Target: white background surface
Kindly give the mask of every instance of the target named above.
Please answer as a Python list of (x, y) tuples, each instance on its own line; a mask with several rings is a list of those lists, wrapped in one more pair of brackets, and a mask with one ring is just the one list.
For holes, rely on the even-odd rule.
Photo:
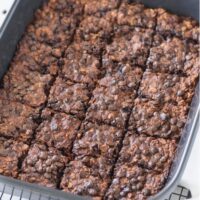
[[(193, 197), (192, 200), (200, 200), (200, 133), (199, 133), (196, 139), (191, 155), (185, 171), (181, 182), (180, 184), (181, 184), (186, 187), (190, 188)], [(6, 17), (10, 7), (11, 7), (14, 0), (0, 0), (0, 28), (3, 22)], [(3, 14), (4, 10), (8, 11), (5, 13), (7, 14)]]
[[(8, 12), (14, 1), (15, 0), (0, 0), (0, 28), (4, 20), (7, 15)], [(6, 13), (5, 14), (2, 12), (6, 11)]]

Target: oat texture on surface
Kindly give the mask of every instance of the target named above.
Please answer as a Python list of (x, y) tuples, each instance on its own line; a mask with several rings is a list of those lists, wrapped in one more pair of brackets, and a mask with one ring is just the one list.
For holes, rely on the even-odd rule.
[(41, 8), (36, 11), (34, 20), (28, 26), (18, 46), (7, 72), (0, 83), (0, 174), (21, 180), (96, 199), (123, 200), (145, 200), (159, 192), (165, 185), (183, 129), (187, 119), (188, 112), (198, 79), (200, 68), (198, 60), (199, 50), (198, 38), (199, 34), (199, 24), (192, 19), (175, 15), (159, 8), (155, 9), (147, 8), (143, 5), (124, 0), (91, 0), (49, 0)]

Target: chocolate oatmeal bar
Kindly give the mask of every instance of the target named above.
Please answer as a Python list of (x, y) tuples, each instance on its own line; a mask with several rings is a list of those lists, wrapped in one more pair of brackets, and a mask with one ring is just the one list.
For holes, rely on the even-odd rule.
[(97, 47), (102, 48), (99, 50), (102, 50), (105, 46), (107, 42), (108, 44), (111, 40), (114, 33), (114, 26), (117, 16), (117, 11), (113, 10), (115, 11), (110, 11), (102, 14), (99, 16), (94, 15), (88, 16), (83, 19), (79, 25), (79, 27), (76, 32), (75, 39), (75, 41), (83, 42), (83, 41), (87, 42), (93, 46), (97, 48)]
[(53, 77), (49, 74), (41, 75), (39, 72), (35, 71), (31, 71), (28, 69), (24, 67), (19, 67), (14, 69), (10, 68), (10, 69), (4, 77), (4, 88), (7, 92), (9, 97), (9, 99), (21, 102), (33, 107), (39, 107), (43, 105), (46, 101), (47, 100), (46, 89), (48, 89), (50, 83)]
[(196, 83), (194, 77), (181, 77), (176, 75), (172, 75), (164, 73), (151, 73), (153, 72), (147, 70), (143, 75), (143, 77), (139, 90), (139, 94), (143, 97), (150, 98), (148, 99), (158, 100), (164, 102), (173, 102), (177, 104), (178, 104), (184, 101), (186, 104), (191, 102), (192, 96), (193, 98), (195, 83)]
[(45, 109), (42, 113), (42, 119), (43, 121), (37, 129), (36, 134), (36, 140), (39, 142), (45, 143), (46, 144), (50, 147), (55, 147), (56, 149), (64, 151), (65, 153), (69, 155), (72, 147), (73, 142), (76, 138), (77, 132), (81, 123), (78, 119), (73, 116), (62, 113), (58, 113), (53, 111), (49, 109)]
[[(51, 47), (63, 49), (65, 48), (70, 44), (78, 22), (77, 21), (73, 16), (62, 16), (61, 18), (61, 13), (54, 12), (50, 9), (48, 13), (43, 13), (43, 11), (37, 13), (38, 16), (35, 17), (39, 19), (36, 22), (29, 26), (27, 30), (27, 35), (29, 35), (37, 41), (50, 45)], [(46, 16), (43, 15), (46, 14)]]
[(155, 72), (168, 73), (184, 73), (183, 65), (184, 65), (186, 53), (186, 48), (185, 41), (182, 40), (176, 37), (168, 38), (166, 40), (161, 37), (162, 36), (156, 35), (154, 38), (153, 46), (150, 51), (150, 54), (147, 61), (147, 67), (150, 69)]
[(48, 102), (48, 107), (49, 107), (57, 111), (59, 111), (78, 116), (79, 118), (83, 118), (85, 115), (86, 109), (87, 109), (91, 94), (90, 90), (87, 86), (86, 84), (80, 83), (74, 83), (70, 81), (62, 79), (63, 78), (58, 77), (55, 82), (53, 86), (51, 88), (49, 97)]
[(28, 145), (22, 142), (19, 142), (12, 139), (8, 139), (0, 136), (0, 174), (2, 175), (14, 177), (16, 178), (18, 174), (19, 171), (18, 166), (20, 162), (20, 159), (25, 155), (28, 150)]
[(199, 40), (199, 36), (200, 30), (198, 22), (190, 18), (182, 17), (172, 14), (168, 12), (163, 9), (158, 9), (157, 12), (158, 12), (157, 21), (157, 25), (156, 30), (165, 36), (170, 36), (175, 35), (180, 37), (184, 39), (191, 39), (195, 41), (197, 41)]
[[(30, 74), (32, 71), (36, 71), (42, 74), (51, 74), (53, 75), (57, 73), (58, 68), (57, 64), (56, 64), (59, 58), (61, 57), (62, 53), (60, 49), (58, 48), (52, 48), (51, 46), (33, 40), (28, 36), (24, 36), (19, 45), (18, 52), (15, 56), (12, 63), (11, 64), (10, 69), (15, 70), (24, 69), (30, 70)], [(53, 64), (57, 66), (54, 66), (55, 69), (53, 69)]]
[(118, 66), (114, 73), (107, 73), (107, 75), (98, 82), (98, 86), (96, 88), (93, 92), (93, 96), (90, 102), (90, 106), (86, 114), (86, 119), (93, 122), (97, 121), (116, 126), (123, 129), (125, 125), (132, 107), (136, 92), (137, 87), (141, 79), (142, 74), (142, 70), (137, 67), (133, 68), (129, 65), (122, 65), (124, 64)]
[(93, 86), (99, 77), (100, 75), (101, 77), (102, 72), (100, 69), (100, 63), (99, 59), (95, 56), (87, 52), (87, 49), (83, 48), (80, 44), (76, 43), (75, 43), (69, 47), (66, 51), (64, 61), (64, 65), (62, 68), (61, 76), (72, 81), (79, 83), (84, 83)]
[(22, 165), (22, 171), (19, 177), (21, 180), (26, 181), (31, 183), (35, 183), (48, 187), (56, 188), (57, 185), (59, 181), (60, 173), (63, 171), (66, 164), (69, 160), (68, 158), (64, 156), (56, 149), (52, 147), (46, 147), (46, 145), (42, 144), (35, 143), (30, 149), (27, 156), (24, 161)]
[(122, 165), (126, 163), (128, 165), (137, 165), (140, 167), (157, 172), (169, 171), (169, 167), (170, 167), (174, 157), (176, 148), (176, 141), (172, 139), (168, 139), (149, 137), (141, 134), (139, 135), (134, 133), (136, 132), (132, 131), (129, 131), (126, 135), (124, 141), (123, 140), (123, 145), (117, 165)]
[(99, 200), (146, 200), (156, 194), (165, 186), (181, 135), (184, 128), (200, 70), (199, 57), (199, 23), (189, 18), (176, 16), (160, 8), (152, 9), (130, 0), (50, 0), (44, 2), (42, 8), (37, 10), (33, 21), (27, 28), (18, 46), (7, 73), (0, 82), (0, 174), (16, 178), (21, 180)]
[(37, 40), (41, 42), (45, 42), (53, 47), (64, 49), (71, 43), (76, 28), (82, 17), (83, 11), (83, 7), (78, 1), (70, 0), (64, 1), (56, 0), (52, 0), (50, 1), (44, 5), (44, 7), (36, 12), (35, 19), (34, 23), (28, 28), (28, 34), (30, 34)]
[(148, 56), (148, 52), (150, 48), (152, 40), (152, 36), (153, 30), (149, 29), (136, 28), (132, 30), (132, 29), (125, 27), (118, 27), (116, 31), (116, 36), (111, 44), (106, 46), (106, 52), (105, 57), (115, 62), (128, 62), (133, 65), (137, 65), (144, 66), (146, 62)]
[(37, 119), (39, 115), (39, 113), (38, 109), (34, 109), (30, 107), (17, 102), (12, 102), (5, 98), (0, 97), (0, 137), (10, 138), (17, 141), (26, 142), (24, 143), (29, 143), (33, 136), (34, 130), (37, 126)]
[(102, 166), (103, 170), (102, 174), (99, 168), (98, 170), (98, 165), (100, 166), (97, 159), (93, 159), (89, 164), (87, 160), (84, 163), (84, 159), (82, 160), (75, 160), (70, 162), (67, 166), (64, 172), (64, 175), (62, 179), (60, 187), (65, 191), (80, 195), (86, 196), (90, 196), (94, 198), (98, 198), (98, 196), (101, 200), (105, 193), (107, 188), (110, 181), (109, 177), (105, 174), (105, 170), (106, 170), (105, 166)]
[(98, 157), (102, 157), (108, 161), (106, 162), (112, 165), (119, 151), (119, 144), (122, 139), (123, 133), (123, 131), (111, 126), (105, 125), (99, 125), (95, 123), (85, 122), (84, 122), (81, 129), (80, 130), (73, 147), (73, 153), (74, 153), (76, 157), (81, 157), (90, 156), (95, 158)]
[(145, 8), (144, 5), (136, 3), (129, 3), (123, 2), (118, 11), (118, 15), (117, 22), (118, 25), (127, 25), (131, 27), (135, 27), (150, 28), (154, 29), (156, 24), (156, 18), (157, 10), (153, 9)]
[(182, 129), (186, 121), (188, 109), (189, 109), (187, 105), (174, 105), (171, 103), (162, 103), (158, 101), (139, 98), (137, 98), (134, 103), (134, 107), (131, 114), (129, 122), (129, 130), (134, 130), (136, 129), (139, 134), (144, 134), (152, 136), (156, 136), (160, 138), (169, 138), (176, 139), (180, 138), (181, 132)]
[(160, 172), (150, 171), (142, 168), (135, 165), (121, 164), (123, 165), (117, 165), (116, 169), (115, 170), (114, 179), (113, 179), (110, 187), (105, 197), (106, 199), (111, 200), (115, 199), (124, 200), (124, 199), (129, 200), (138, 199), (145, 200), (151, 196), (159, 192), (165, 183), (168, 173), (164, 172)]

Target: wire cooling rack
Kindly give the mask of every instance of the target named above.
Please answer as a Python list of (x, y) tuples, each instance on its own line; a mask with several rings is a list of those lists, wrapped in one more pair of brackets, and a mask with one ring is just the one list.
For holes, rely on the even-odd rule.
[(26, 189), (24, 189), (1, 183), (0, 184), (0, 200), (67, 200), (65, 199), (57, 197), (54, 197), (43, 194)]
[[(25, 190), (15, 187), (6, 184), (0, 183), (0, 200), (64, 200), (63, 198), (48, 196), (47, 195), (31, 191), (32, 190)], [(190, 199), (192, 196), (190, 190), (187, 189), (187, 188), (180, 186), (178, 186), (175, 191), (171, 194), (169, 198), (164, 200), (183, 200)]]
[(170, 195), (168, 199), (165, 200), (180, 200), (191, 199), (192, 197), (191, 191), (188, 189), (182, 186), (177, 186), (176, 190)]

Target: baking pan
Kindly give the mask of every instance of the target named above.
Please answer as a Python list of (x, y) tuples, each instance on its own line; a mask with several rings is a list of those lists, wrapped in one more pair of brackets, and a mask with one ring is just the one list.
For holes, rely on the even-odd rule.
[[(0, 79), (2, 78), (8, 68), (10, 62), (12, 58), (16, 48), (17, 44), (27, 25), (32, 19), (34, 14), (34, 11), (41, 6), (41, 4), (46, 0), (16, 0), (8, 14), (8, 15), (0, 30)], [(175, 188), (178, 184), (183, 173), (192, 148), (193, 143), (196, 135), (199, 130), (199, 123), (200, 104), (199, 100), (200, 92), (200, 85), (198, 82), (196, 89), (195, 94), (192, 101), (190, 110), (188, 115), (188, 119), (184, 128), (182, 134), (175, 158), (172, 165), (170, 173), (165, 186), (160, 192), (153, 197), (149, 198), (152, 200), (164, 200)], [(68, 199), (77, 200), (85, 198), (70, 194), (62, 192), (58, 190), (51, 189), (43, 187), (38, 185), (27, 183), (4, 176), (0, 176), (0, 199), (2, 199), (4, 193), (11, 195), (10, 198), (4, 198), (7, 199), (12, 199), (12, 196), (17, 192), (19, 199), (25, 199), (27, 200), (32, 199), (36, 200), (43, 199), (61, 200)], [(149, 7), (161, 7), (166, 9), (170, 12), (191, 17), (199, 21), (199, 0), (175, 0), (177, 1), (171, 0), (164, 1), (162, 0), (156, 0), (152, 1), (146, 0), (140, 0), (139, 2), (143, 3)]]

